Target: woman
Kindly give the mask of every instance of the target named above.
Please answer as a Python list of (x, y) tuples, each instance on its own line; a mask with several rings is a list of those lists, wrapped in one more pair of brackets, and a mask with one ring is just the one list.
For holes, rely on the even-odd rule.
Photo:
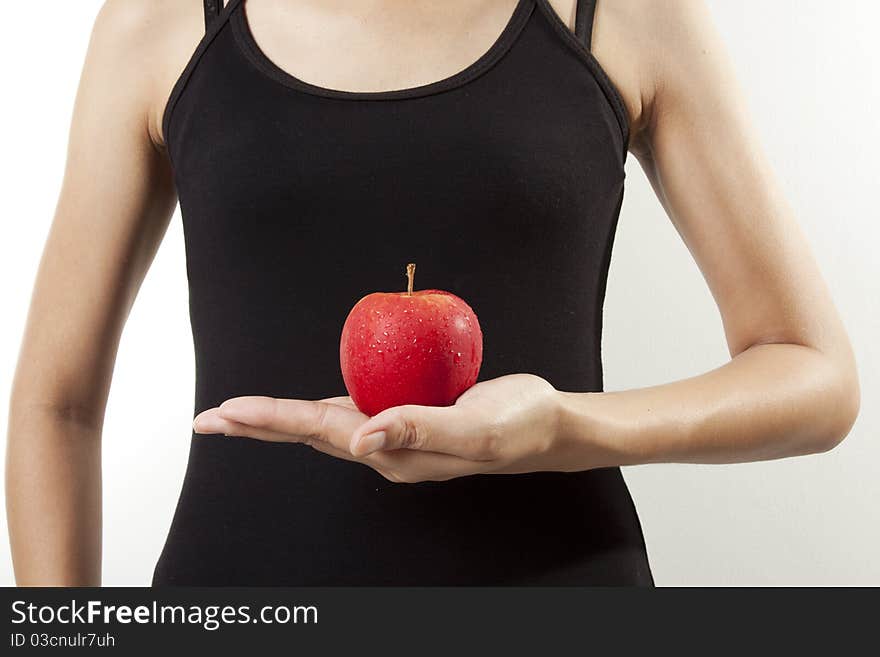
[[(455, 0), (448, 2), (323, 2), (316, 0), (151, 1), (109, 0), (97, 20), (75, 109), (64, 185), (37, 282), (13, 394), (8, 461), (9, 512), (17, 579), (22, 584), (97, 584), (100, 580), (100, 431), (116, 346), (128, 310), (179, 198), (183, 217), (197, 373), (195, 430), (183, 489), (154, 584), (653, 584), (639, 522), (618, 466), (662, 462), (725, 463), (777, 458), (829, 450), (845, 437), (858, 411), (859, 390), (851, 347), (825, 286), (758, 145), (707, 12), (694, 0)], [(628, 151), (637, 157), (710, 286), (723, 319), (732, 360), (698, 377), (645, 389), (603, 393), (600, 348), (602, 306)], [(403, 263), (418, 262), (422, 286), (447, 289), (466, 299), (478, 314), (486, 341), (480, 381), (449, 408), (400, 406), (367, 418), (346, 398), (338, 365), (339, 332), (350, 306), (367, 292), (399, 289)]]

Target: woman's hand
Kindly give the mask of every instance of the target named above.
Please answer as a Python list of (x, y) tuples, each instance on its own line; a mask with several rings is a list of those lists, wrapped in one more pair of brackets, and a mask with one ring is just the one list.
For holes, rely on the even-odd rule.
[(264, 397), (237, 397), (199, 414), (192, 425), (197, 433), (234, 435), (275, 442), (303, 443), (333, 456), (366, 464), (391, 481), (411, 483), (430, 480), (439, 481), (479, 473), (517, 473), (541, 470), (566, 469), (553, 462), (559, 423), (559, 393), (545, 379), (529, 374), (514, 374), (476, 384), (459, 397), (452, 407), (407, 405), (390, 408), (370, 418), (359, 411), (348, 396), (313, 401)]

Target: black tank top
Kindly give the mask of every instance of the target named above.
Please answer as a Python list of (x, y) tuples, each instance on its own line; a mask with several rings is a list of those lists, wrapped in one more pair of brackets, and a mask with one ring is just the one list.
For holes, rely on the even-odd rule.
[[(476, 311), (485, 337), (480, 381), (518, 372), (534, 373), (565, 391), (602, 391), (601, 337), (603, 300), (614, 232), (622, 198), (629, 129), (623, 102), (589, 50), (594, 1), (580, 1), (574, 34), (545, 0), (520, 0), (498, 39), (473, 65), (443, 80), (402, 90), (371, 92), (333, 90), (310, 84), (279, 68), (261, 51), (249, 29), (243, 0), (205, 0), (208, 29), (173, 89), (162, 121), (182, 213), (196, 369), (195, 412), (242, 394), (312, 399), (346, 394), (339, 366), (339, 336), (349, 309), (367, 292), (400, 290), (404, 263), (418, 263), (418, 288), (442, 288), (463, 297)], [(231, 437), (193, 435), (180, 499), (153, 580), (156, 585), (331, 585), (652, 584), (641, 528), (629, 492), (617, 467), (583, 472), (469, 476), (446, 482), (393, 484), (365, 465), (337, 459), (298, 444), (276, 444)]]

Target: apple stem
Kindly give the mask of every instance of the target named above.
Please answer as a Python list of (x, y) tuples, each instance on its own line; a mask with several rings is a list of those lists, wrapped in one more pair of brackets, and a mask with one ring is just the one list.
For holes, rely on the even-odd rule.
[(407, 296), (412, 296), (413, 292), (414, 276), (416, 264), (414, 263), (409, 263), (406, 267), (406, 275), (408, 279), (407, 292)]

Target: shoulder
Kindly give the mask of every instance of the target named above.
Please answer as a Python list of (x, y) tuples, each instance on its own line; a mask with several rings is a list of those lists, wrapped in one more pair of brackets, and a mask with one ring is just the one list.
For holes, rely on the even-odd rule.
[(603, 17), (607, 19), (620, 37), (624, 37), (623, 29), (629, 30), (629, 43), (634, 52), (638, 54), (641, 69), (654, 78), (667, 76), (699, 64), (698, 57), (720, 49), (720, 39), (705, 0), (665, 0), (661, 2), (646, 0), (599, 0), (599, 5), (604, 7)]
[(162, 146), (161, 121), (165, 103), (175, 82), (204, 34), (204, 21), (203, 4), (200, 0), (105, 0), (94, 22), (90, 46), (94, 58), (101, 60), (118, 75), (123, 75), (137, 88), (131, 90), (143, 93), (146, 114), (149, 118), (151, 136), (158, 145)]
[(105, 0), (96, 17), (93, 30), (93, 38), (110, 47), (115, 47), (124, 52), (142, 53), (154, 47), (157, 40), (161, 41), (164, 35), (182, 21), (197, 14), (201, 18), (202, 6), (198, 0)]
[(627, 106), (634, 140), (649, 126), (661, 95), (694, 78), (705, 57), (719, 48), (719, 41), (704, 0), (598, 0), (593, 31), (593, 51), (595, 56), (617, 86)]

